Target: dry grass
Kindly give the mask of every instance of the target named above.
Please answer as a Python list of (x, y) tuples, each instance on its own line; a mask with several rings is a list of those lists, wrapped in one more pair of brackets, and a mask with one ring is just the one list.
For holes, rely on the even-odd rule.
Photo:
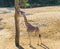
[[(25, 13), (26, 11), (28, 22), (35, 26), (38, 26), (40, 29), (42, 37), (43, 43), (51, 49), (59, 49), (60, 47), (59, 48), (60, 44), (59, 45), (60, 41), (60, 28), (59, 30), (60, 26), (60, 7), (58, 6), (52, 6), (54, 7), (50, 6), (52, 7), (43, 7), (39, 8), (41, 7), (38, 8), (24, 9)], [(5, 8), (0, 8), (0, 10), (2, 13), (1, 15), (0, 13), (0, 18), (4, 19), (0, 21), (0, 26), (1, 26), (5, 29), (1, 30), (0, 31), (0, 49), (17, 49), (15, 46), (14, 42), (15, 40), (14, 41), (15, 35), (15, 27), (14, 23), (15, 25), (14, 16), (14, 10)], [(31, 49), (33, 48), (29, 47), (28, 42), (29, 44), (28, 34), (27, 36), (26, 26), (25, 26), (23, 17), (19, 17), (21, 18), (20, 21), (20, 31), (25, 34), (21, 35), (20, 39), (21, 41), (20, 42), (22, 43), (20, 43), (23, 48), (24, 46), (24, 49)], [(42, 47), (37, 45), (37, 39), (39, 38), (35, 37), (32, 37), (32, 45), (37, 49), (45, 49)], [(7, 11), (9, 12), (6, 12)], [(4, 13), (5, 12), (7, 13)]]

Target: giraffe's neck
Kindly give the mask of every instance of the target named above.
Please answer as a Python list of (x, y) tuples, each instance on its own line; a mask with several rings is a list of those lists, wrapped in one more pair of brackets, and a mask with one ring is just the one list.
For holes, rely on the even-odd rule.
[(28, 26), (28, 22), (26, 16), (24, 14), (24, 21), (26, 26)]

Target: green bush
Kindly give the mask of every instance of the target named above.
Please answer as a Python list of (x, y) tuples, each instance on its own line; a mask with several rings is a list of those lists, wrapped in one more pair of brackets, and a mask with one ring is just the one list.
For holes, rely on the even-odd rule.
[(28, 3), (25, 4), (26, 7), (30, 7), (30, 4)]

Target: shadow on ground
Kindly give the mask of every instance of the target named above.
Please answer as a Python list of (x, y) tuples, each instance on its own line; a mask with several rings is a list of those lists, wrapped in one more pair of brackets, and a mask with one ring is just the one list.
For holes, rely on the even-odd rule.
[(37, 49), (31, 45), (30, 48), (35, 49)]
[(0, 30), (3, 30), (5, 28), (1, 27), (0, 26)]
[(11, 11), (4, 11), (0, 12), (0, 14), (4, 14), (11, 13)]
[(34, 14), (26, 14), (26, 16), (32, 15)]
[(25, 49), (20, 45), (15, 47), (19, 48), (17, 49)]
[(2, 19), (4, 18), (0, 18), (0, 21), (4, 20)]
[(14, 10), (13, 6), (12, 8), (6, 8), (9, 10)]
[(38, 45), (45, 49), (49, 49), (49, 47), (42, 43), (40, 44), (42, 45)]

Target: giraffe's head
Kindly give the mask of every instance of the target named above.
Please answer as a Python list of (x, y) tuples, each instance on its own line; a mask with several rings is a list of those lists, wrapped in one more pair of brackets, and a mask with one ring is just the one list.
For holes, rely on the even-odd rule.
[(25, 16), (25, 12), (24, 11), (20, 11), (23, 16)]

